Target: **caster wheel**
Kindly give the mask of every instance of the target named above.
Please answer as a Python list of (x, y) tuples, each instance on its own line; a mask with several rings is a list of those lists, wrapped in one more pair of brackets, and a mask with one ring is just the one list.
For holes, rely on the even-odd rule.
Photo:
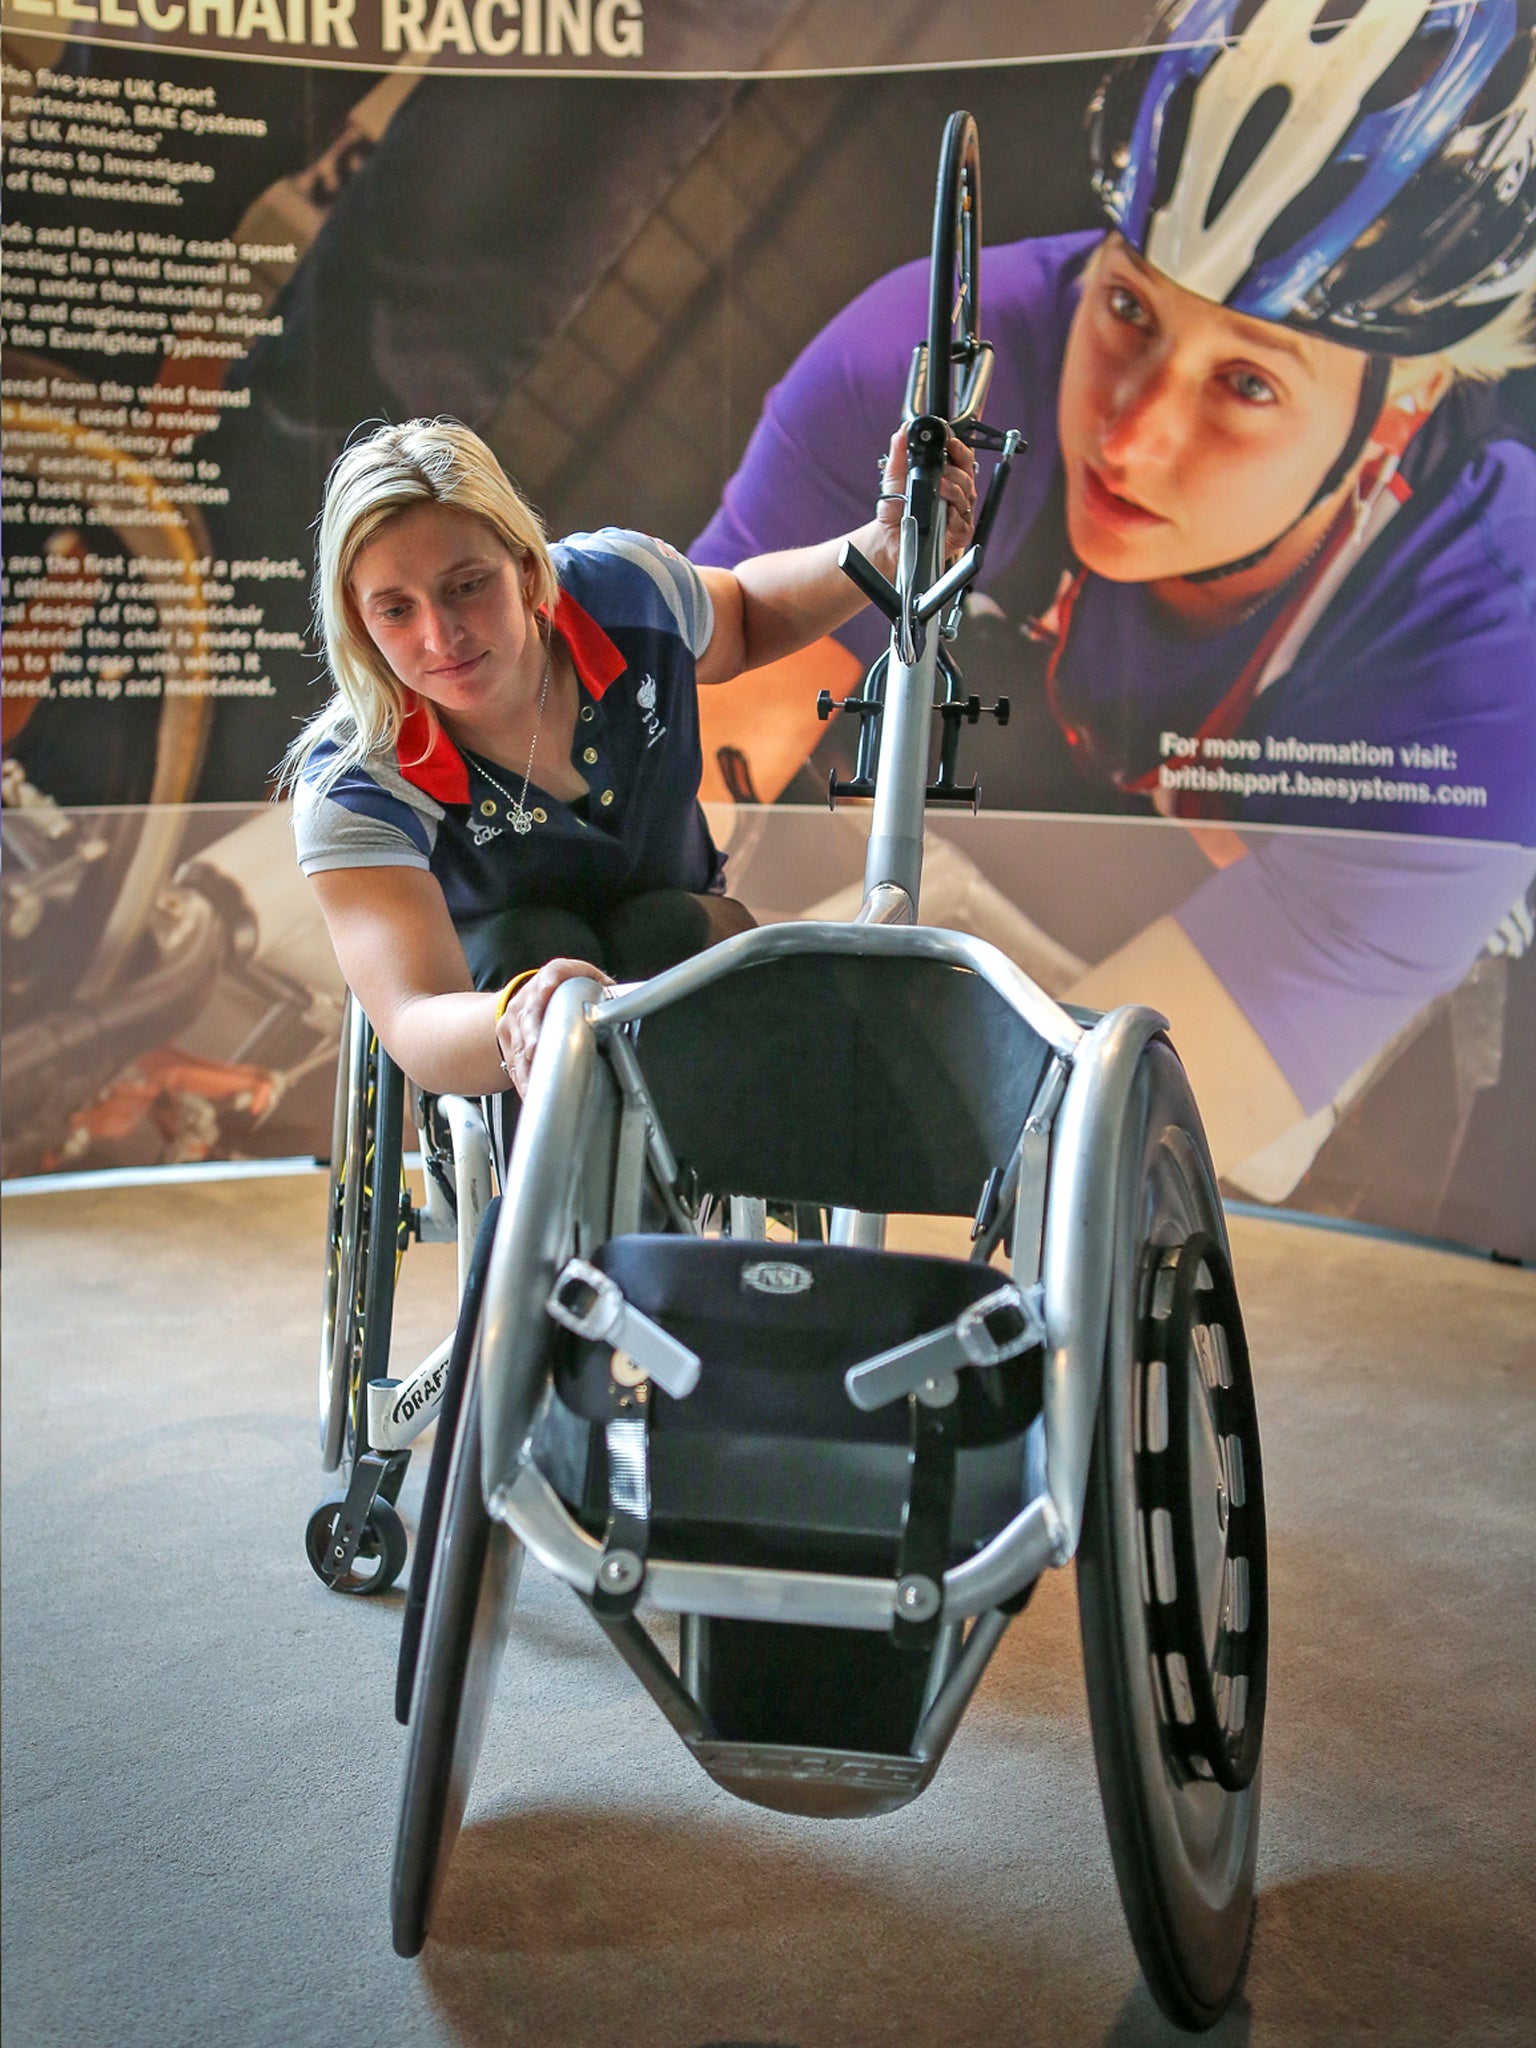
[(338, 1495), (321, 1502), (310, 1518), (306, 1530), (306, 1550), (312, 1569), (335, 1592), (352, 1595), (371, 1595), (384, 1591), (396, 1582), (405, 1564), (408, 1546), (407, 1530), (395, 1507), (381, 1496), (376, 1498), (369, 1512), (362, 1537), (351, 1565), (340, 1579), (331, 1578), (328, 1568), (328, 1552), (345, 1497)]

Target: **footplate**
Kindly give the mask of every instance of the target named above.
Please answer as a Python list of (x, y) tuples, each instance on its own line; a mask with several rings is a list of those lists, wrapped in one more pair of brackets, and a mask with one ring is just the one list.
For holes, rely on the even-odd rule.
[(896, 1811), (920, 1795), (934, 1774), (939, 1758), (924, 1762), (912, 1757), (796, 1746), (733, 1742), (702, 1738), (687, 1743), (694, 1757), (715, 1781), (738, 1798), (780, 1811), (818, 1818), (860, 1818)]

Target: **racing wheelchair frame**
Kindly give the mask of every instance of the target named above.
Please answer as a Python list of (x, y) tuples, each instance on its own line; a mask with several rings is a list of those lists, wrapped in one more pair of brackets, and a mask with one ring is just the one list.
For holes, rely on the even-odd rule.
[[(874, 797), (864, 906), (853, 925), (807, 923), (752, 930), (637, 986), (566, 982), (551, 1002), (500, 1197), (466, 1288), (441, 1439), (441, 1517), (416, 1569), (429, 1576), (424, 1627), (404, 1642), (398, 1703), (409, 1711), (409, 1744), (391, 1887), (396, 1950), (419, 1952), (464, 1811), (525, 1553), (570, 1585), (705, 1771), (736, 1796), (792, 1813), (846, 1818), (893, 1811), (928, 1785), (1003, 1633), (1045, 1570), (1075, 1561), (1092, 1731), (1117, 1878), (1141, 1965), (1164, 2011), (1190, 2028), (1213, 2023), (1239, 1983), (1252, 1917), (1267, 1649), (1264, 1499), (1252, 1381), (1213, 1167), (1164, 1019), (1138, 1006), (1096, 1017), (1063, 1009), (990, 945), (917, 924), (925, 801), (975, 797), (954, 784), (954, 736), (973, 711), (948, 651), (1019, 441), (980, 426), (991, 355), (979, 336), (979, 165), (974, 122), (957, 113), (946, 128), (936, 207), (930, 329), (909, 383), (908, 475), (895, 586), (851, 553), (844, 566), (892, 621), (891, 645), (848, 708), (861, 724), (854, 794)], [(946, 570), (940, 483), (951, 431), (999, 455), (972, 549)], [(885, 1250), (886, 1215), (971, 1217), (969, 1260)], [(766, 1235), (764, 1203), (801, 1219), (831, 1211), (830, 1239)], [(654, 1611), (680, 1617), (675, 1666), (644, 1622)], [(938, 783), (926, 783), (933, 710), (944, 718)]]

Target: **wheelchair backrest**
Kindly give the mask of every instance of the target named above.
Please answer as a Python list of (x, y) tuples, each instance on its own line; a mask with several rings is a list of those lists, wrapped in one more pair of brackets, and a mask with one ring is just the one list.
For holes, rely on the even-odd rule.
[[(647, 1087), (680, 1167), (691, 1168), (702, 1189), (890, 1213), (971, 1214), (989, 1172), (1007, 1163), (1052, 1052), (1070, 1043), (1078, 1028), (1003, 959), (978, 942), (930, 930), (781, 927), (733, 940), (702, 960), (650, 985), (659, 999), (636, 1020), (634, 1044)], [(1013, 978), (1021, 987), (1016, 1000), (1003, 992)]]

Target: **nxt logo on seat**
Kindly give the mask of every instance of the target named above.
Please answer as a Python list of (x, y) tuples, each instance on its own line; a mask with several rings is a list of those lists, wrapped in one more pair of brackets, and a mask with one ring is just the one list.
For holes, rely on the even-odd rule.
[(808, 1267), (789, 1261), (758, 1261), (744, 1266), (741, 1275), (741, 1286), (768, 1295), (794, 1295), (809, 1291), (814, 1283), (813, 1274)]

